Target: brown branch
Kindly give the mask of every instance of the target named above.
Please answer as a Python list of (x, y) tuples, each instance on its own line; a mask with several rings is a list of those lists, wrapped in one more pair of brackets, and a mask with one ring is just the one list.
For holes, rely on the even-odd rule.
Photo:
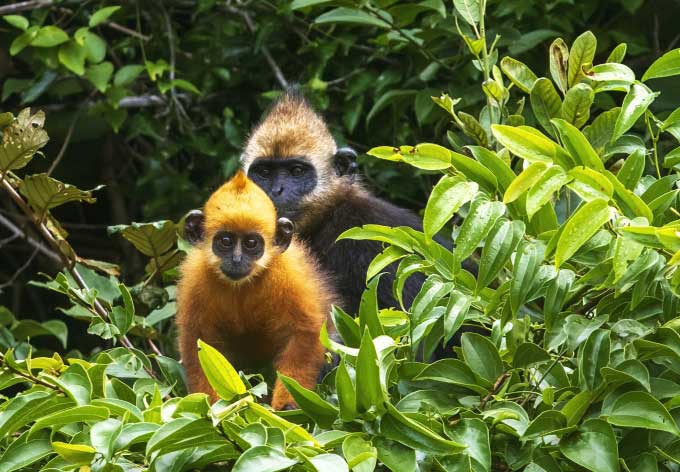
[(2, 293), (4, 289), (13, 285), (18, 278), (28, 267), (34, 259), (37, 254), (38, 254), (39, 250), (38, 248), (35, 248), (32, 253), (23, 265), (17, 269), (11, 277), (5, 282), (0, 285), (0, 293)]
[(30, 237), (10, 220), (1, 214), (0, 215), (0, 224), (10, 231), (12, 234), (12, 240), (19, 237), (22, 238), (30, 245), (53, 261), (62, 264), (63, 262), (59, 255), (55, 252), (44, 246), (44, 245)]
[(26, 1), (14, 3), (15, 4), (0, 7), (0, 15), (7, 15), (38, 8), (44, 8), (52, 6), (55, 0), (34, 0), (32, 1)]
[(66, 135), (63, 143), (56, 158), (55, 158), (47, 172), (47, 176), (51, 175), (64, 156), (67, 148), (69, 144), (77, 121), (83, 108), (82, 106), (75, 114), (71, 122)]
[(491, 390), (481, 401), (479, 405), (479, 409), (483, 409), (485, 405), (498, 391), (502, 386), (505, 381), (511, 374), (507, 372), (501, 375), (496, 381), (493, 386)]

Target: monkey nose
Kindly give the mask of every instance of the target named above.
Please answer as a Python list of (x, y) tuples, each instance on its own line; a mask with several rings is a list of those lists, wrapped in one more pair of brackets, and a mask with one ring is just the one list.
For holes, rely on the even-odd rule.
[(283, 192), (284, 189), (283, 186), (276, 186), (278, 187), (274, 187), (273, 192), (275, 195), (280, 196)]

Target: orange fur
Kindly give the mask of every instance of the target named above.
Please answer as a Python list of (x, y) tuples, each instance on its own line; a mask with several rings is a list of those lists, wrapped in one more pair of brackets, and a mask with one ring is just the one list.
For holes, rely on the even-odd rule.
[[(327, 319), (334, 296), (306, 248), (294, 239), (283, 254), (273, 243), (276, 227), (276, 211), (271, 201), (259, 187), (240, 173), (214, 193), (205, 205), (205, 237), (202, 243), (191, 250), (181, 267), (181, 278), (177, 291), (178, 305), (177, 322), (179, 333), (179, 346), (191, 391), (201, 391), (216, 397), (200, 367), (197, 354), (197, 339), (201, 339), (218, 349), (239, 369), (254, 369), (271, 364), (282, 374), (294, 378), (305, 387), (313, 388), (324, 361), (324, 350), (318, 338), (323, 321)], [(265, 253), (257, 270), (243, 281), (234, 282), (226, 278), (219, 269), (219, 259), (213, 253), (211, 247), (214, 234), (219, 230), (258, 231), (265, 241)], [(271, 402), (275, 410), (294, 404), (293, 398), (277, 379)]]

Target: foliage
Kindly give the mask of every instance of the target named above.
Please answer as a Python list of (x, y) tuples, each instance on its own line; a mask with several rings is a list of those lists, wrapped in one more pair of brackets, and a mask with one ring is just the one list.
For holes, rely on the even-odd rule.
[[(187, 394), (181, 365), (171, 357), (172, 332), (165, 328), (175, 311), (172, 281), (184, 246), (171, 220), (111, 227), (110, 231), (133, 243), (148, 263), (138, 285), (122, 284), (117, 266), (79, 256), (55, 214), (64, 204), (93, 203), (100, 190), (82, 190), (31, 168), (47, 140), (42, 112), (0, 115), (3, 141), (0, 150), (0, 186), (65, 267), (62, 273), (32, 283), (66, 297), (70, 304), (61, 313), (83, 322), (108, 345), (87, 357), (78, 351), (62, 354), (68, 328), (56, 319), (41, 323), (16, 319), (6, 308), (0, 308), (0, 392), (0, 470), (186, 470), (230, 467), (234, 470), (393, 471), (431, 470), (626, 471), (678, 471), (680, 372), (680, 225), (678, 180), (680, 169), (680, 108), (657, 112), (656, 79), (680, 74), (680, 49), (661, 56), (641, 75), (624, 65), (626, 45), (613, 46), (604, 64), (595, 60), (599, 37), (587, 31), (570, 42), (555, 38), (548, 52), (550, 79), (520, 60), (499, 54), (500, 41), (490, 41), (484, 2), (454, 1), (455, 13), (423, 4), (429, 18), (453, 18), (481, 79), (471, 100), (445, 94), (433, 96), (431, 112), (451, 124), (449, 148), (433, 143), (375, 147), (368, 154), (390, 166), (438, 177), (424, 210), (424, 231), (371, 225), (347, 231), (343, 238), (380, 240), (385, 249), (370, 265), (366, 293), (356, 317), (335, 308), (331, 317), (344, 343), (337, 343), (322, 329), (321, 340), (341, 361), (314, 391), (304, 389), (293, 379), (281, 377), (301, 409), (276, 414), (260, 402), (268, 387), (263, 376), (238, 374), (217, 351), (201, 342), (200, 362), (221, 400), (211, 405), (205, 394)], [(422, 32), (394, 29), (395, 8), (371, 9), (343, 3), (295, 0), (291, 9), (328, 8), (313, 21), (322, 24), (349, 23), (366, 35), (381, 29), (384, 42), (418, 43)], [(398, 299), (407, 276), (420, 271), (428, 277), (412, 306), (394, 310), (377, 306), (377, 282), (385, 266), (398, 262), (394, 291)], [(26, 48), (56, 52), (76, 39), (47, 25), (26, 36)], [(88, 15), (88, 32), (117, 17), (125, 9), (105, 8)], [(426, 363), (436, 347), (462, 334), (454, 357)], [(148, 81), (161, 88), (163, 64), (154, 61)], [(452, 252), (431, 239), (439, 233), (457, 242)], [(55, 349), (34, 348), (38, 336), (59, 341)], [(478, 275), (464, 271), (461, 263), (471, 256), (478, 262)], [(104, 68), (87, 76), (99, 94)], [(33, 23), (13, 17), (7, 22), (27, 32)], [(417, 134), (395, 134), (403, 142), (417, 142)], [(174, 87), (192, 93), (190, 85), (174, 82)]]

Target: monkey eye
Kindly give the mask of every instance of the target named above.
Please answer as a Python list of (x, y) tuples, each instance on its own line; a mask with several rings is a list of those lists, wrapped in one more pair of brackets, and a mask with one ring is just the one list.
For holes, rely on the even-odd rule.
[(271, 171), (268, 167), (264, 166), (258, 166), (255, 170), (255, 171), (259, 176), (267, 178), (271, 176)]
[(299, 166), (294, 166), (291, 170), (291, 175), (295, 177), (298, 177), (302, 175), (305, 171), (305, 169), (301, 166), (297, 165)]
[(224, 235), (219, 239), (219, 243), (221, 247), (228, 249), (228, 248), (232, 248), (234, 242), (232, 236), (228, 235)]
[(258, 240), (254, 237), (247, 237), (244, 241), (243, 243), (246, 249), (251, 249), (249, 250), (255, 249), (258, 245)]

